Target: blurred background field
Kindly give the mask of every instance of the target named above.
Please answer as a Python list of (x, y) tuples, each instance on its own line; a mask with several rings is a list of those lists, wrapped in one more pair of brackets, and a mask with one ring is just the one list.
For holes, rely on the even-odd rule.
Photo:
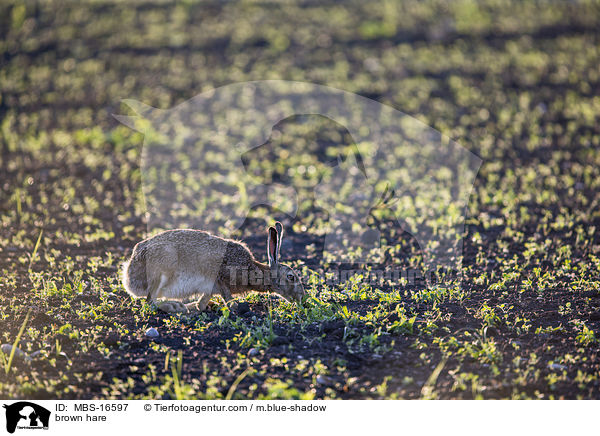
[[(2, 1), (0, 14), (0, 343), (19, 345), (28, 358), (1, 354), (0, 396), (42, 398), (224, 398), (240, 372), (252, 367), (232, 395), (242, 398), (599, 398), (600, 270), (598, 230), (600, 223), (600, 2), (489, 1), (263, 2), (94, 1)], [(304, 213), (285, 222), (289, 235), (284, 258), (303, 271), (316, 302), (301, 310), (268, 297), (248, 297), (248, 312), (234, 314), (220, 306), (205, 315), (180, 319), (128, 298), (118, 280), (118, 265), (145, 234), (147, 222), (141, 188), (140, 155), (144, 136), (118, 123), (111, 114), (128, 112), (120, 100), (130, 98), (167, 110), (211, 89), (237, 82), (268, 79), (305, 81), (338, 88), (390, 105), (446, 135), (484, 160), (469, 201), (461, 285), (447, 289), (395, 286), (375, 288), (359, 282), (332, 288), (314, 277), (322, 217), (309, 199), (300, 204)], [(270, 144), (245, 160), (248, 170), (265, 183), (288, 180), (311, 187), (317, 183), (332, 155), (323, 151), (351, 145), (344, 128), (316, 115), (285, 119)], [(378, 217), (394, 244), (381, 265), (418, 267), (422, 257), (415, 242), (384, 215)], [(238, 233), (264, 261), (264, 220), (259, 213)], [(143, 334), (150, 325), (159, 328), (161, 339), (152, 342)], [(438, 378), (429, 377), (442, 362)]]

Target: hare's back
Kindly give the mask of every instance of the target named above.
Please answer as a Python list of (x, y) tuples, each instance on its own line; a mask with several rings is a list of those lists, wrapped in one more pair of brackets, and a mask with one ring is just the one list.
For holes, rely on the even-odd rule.
[(160, 262), (179, 269), (188, 267), (203, 270), (207, 268), (213, 270), (228, 264), (241, 265), (248, 265), (253, 259), (251, 252), (242, 242), (222, 238), (200, 230), (180, 229), (162, 232), (143, 242), (148, 252), (149, 257), (155, 261)]
[(150, 246), (158, 246), (167, 244), (173, 246), (187, 246), (191, 245), (195, 246), (199, 244), (204, 244), (208, 243), (212, 240), (216, 240), (221, 239), (204, 231), (191, 229), (178, 229), (176, 230), (167, 230), (147, 239), (143, 242)]

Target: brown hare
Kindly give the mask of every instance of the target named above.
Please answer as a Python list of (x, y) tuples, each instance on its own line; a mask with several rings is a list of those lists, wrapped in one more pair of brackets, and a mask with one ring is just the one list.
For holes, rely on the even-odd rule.
[[(257, 261), (244, 243), (215, 236), (204, 231), (185, 229), (165, 231), (140, 242), (135, 246), (130, 260), (123, 265), (123, 282), (126, 290), (134, 297), (146, 297), (150, 301), (155, 302), (161, 310), (172, 313), (182, 313), (192, 309), (204, 311), (212, 295), (220, 294), (226, 302), (232, 299), (233, 295), (246, 293), (252, 291), (277, 293), (288, 300), (300, 303), (306, 294), (300, 279), (294, 270), (288, 266), (279, 263), (283, 226), (278, 221), (274, 227), (269, 227), (267, 234), (267, 243), (268, 265)], [(195, 296), (200, 297), (196, 303), (184, 304), (180, 301)]]

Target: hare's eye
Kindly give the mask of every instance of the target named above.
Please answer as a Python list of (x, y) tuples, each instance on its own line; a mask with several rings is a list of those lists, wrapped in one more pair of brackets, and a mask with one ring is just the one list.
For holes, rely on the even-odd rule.
[(295, 278), (294, 274), (290, 273), (287, 274), (287, 279), (290, 281), (294, 281), (295, 279)]

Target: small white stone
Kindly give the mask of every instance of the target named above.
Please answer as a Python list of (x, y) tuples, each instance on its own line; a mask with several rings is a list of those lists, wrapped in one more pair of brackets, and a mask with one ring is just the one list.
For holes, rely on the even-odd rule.
[(334, 384), (332, 379), (330, 377), (323, 375), (317, 375), (316, 380), (317, 384), (325, 386), (331, 386)]
[(153, 326), (146, 331), (146, 336), (151, 338), (155, 338), (159, 336), (159, 332)]
[(568, 368), (564, 365), (562, 365), (557, 363), (553, 363), (549, 365), (549, 368), (553, 370), (561, 371), (566, 369)]
[(259, 354), (259, 350), (255, 348), (251, 348), (248, 352), (248, 357), (253, 357)]

